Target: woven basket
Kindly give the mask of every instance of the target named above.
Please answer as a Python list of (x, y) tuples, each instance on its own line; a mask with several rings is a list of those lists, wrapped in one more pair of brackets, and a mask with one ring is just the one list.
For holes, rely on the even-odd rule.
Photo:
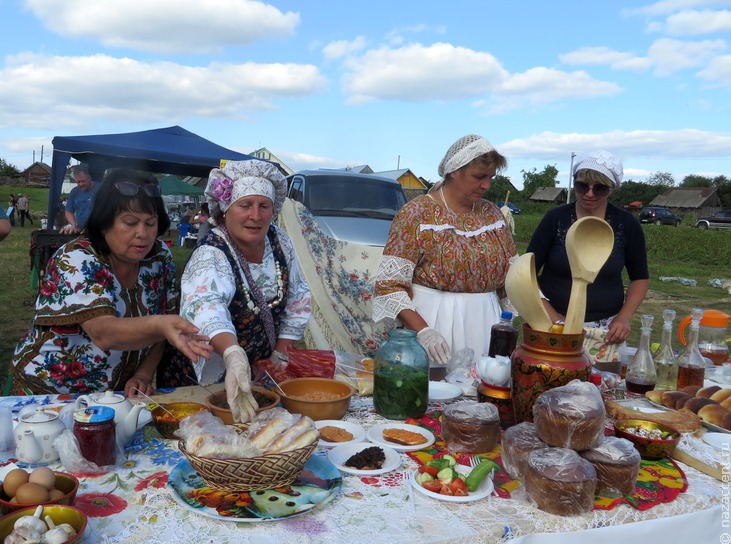
[[(184, 440), (180, 439), (178, 444), (181, 452), (210, 488), (219, 490), (234, 491), (242, 491), (265, 490), (290, 484), (295, 481), (307, 461), (317, 447), (317, 441), (308, 446), (285, 452), (250, 458), (230, 459), (221, 459), (200, 457), (187, 451)], [(241, 434), (247, 431), (249, 424), (236, 424), (232, 426)]]

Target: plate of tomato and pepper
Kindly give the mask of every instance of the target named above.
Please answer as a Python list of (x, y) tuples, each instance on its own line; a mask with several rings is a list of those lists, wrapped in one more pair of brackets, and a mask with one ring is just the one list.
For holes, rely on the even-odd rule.
[[(435, 467), (427, 465), (423, 465), (413, 472), (410, 479), (413, 488), (427, 496), (442, 501), (462, 503), (476, 501), (490, 496), (494, 489), (494, 485), (491, 477), (485, 477), (473, 491), (469, 490), (466, 481), (468, 476), (474, 469), (464, 465), (457, 464), (452, 467), (454, 471), (451, 477), (445, 478), (436, 477), (441, 471)], [(420, 477), (421, 474), (428, 474), (432, 479)]]

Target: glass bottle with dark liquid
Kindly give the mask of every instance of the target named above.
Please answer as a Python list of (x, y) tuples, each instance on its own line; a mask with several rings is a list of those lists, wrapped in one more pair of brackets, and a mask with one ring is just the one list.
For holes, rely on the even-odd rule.
[(488, 356), (493, 357), (500, 355), (510, 357), (515, 349), (517, 344), (518, 334), (518, 329), (512, 324), (513, 316), (511, 311), (503, 311), (500, 317), (500, 321), (491, 327), (491, 332)]
[(641, 335), (639, 347), (635, 355), (626, 372), (626, 387), (629, 392), (641, 394), (654, 389), (657, 381), (657, 376), (650, 346), (650, 339), (654, 317), (651, 315), (643, 315), (641, 319)]
[(691, 312), (691, 323), (686, 348), (681, 354), (678, 359), (678, 371), (677, 390), (690, 385), (703, 387), (705, 371), (706, 362), (699, 350), (698, 341), (700, 325), (700, 321), (703, 316), (703, 309), (694, 308)]

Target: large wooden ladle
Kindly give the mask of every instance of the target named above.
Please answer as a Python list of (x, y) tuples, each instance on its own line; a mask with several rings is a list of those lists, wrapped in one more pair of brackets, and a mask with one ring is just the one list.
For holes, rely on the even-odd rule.
[(537, 280), (533, 253), (525, 253), (516, 259), (511, 265), (506, 275), (505, 284), (506, 294), (519, 313), (532, 329), (540, 331), (550, 331), (552, 322), (541, 298)]
[(611, 254), (614, 244), (614, 232), (610, 225), (603, 219), (591, 216), (587, 216), (576, 221), (569, 229), (566, 236), (566, 249), (572, 275), (572, 285), (563, 332), (565, 334), (578, 334), (582, 332), (585, 319), (586, 305), (586, 293), (587, 285), (593, 282)]

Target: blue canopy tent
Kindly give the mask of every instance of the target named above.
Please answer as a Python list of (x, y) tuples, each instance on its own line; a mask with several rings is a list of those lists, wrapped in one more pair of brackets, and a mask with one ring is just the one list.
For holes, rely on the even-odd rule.
[[(254, 157), (225, 148), (178, 126), (128, 133), (62, 137), (58, 136), (53, 139), (53, 153), (48, 212), (49, 219), (55, 216), (65, 174), (71, 158), (88, 164), (93, 179), (101, 180), (106, 169), (120, 167), (150, 172), (200, 177), (208, 177), (211, 169), (220, 166), (220, 160), (250, 160)], [(49, 229), (54, 229), (53, 225), (49, 224)]]

